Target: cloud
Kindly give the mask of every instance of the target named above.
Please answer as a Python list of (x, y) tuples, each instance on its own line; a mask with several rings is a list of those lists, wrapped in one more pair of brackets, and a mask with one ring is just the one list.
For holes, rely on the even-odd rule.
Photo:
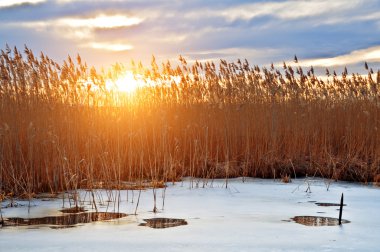
[(329, 25), (341, 23), (346, 23), (358, 21), (375, 20), (379, 20), (379, 12), (373, 12), (372, 7), (376, 7), (376, 0), (333, 0), (289, 0), (287, 1), (270, 1), (242, 4), (237, 3), (236, 5), (218, 8), (206, 8), (202, 10), (196, 10), (185, 13), (185, 17), (192, 19), (196, 19), (201, 16), (212, 17), (219, 17), (224, 18), (227, 22), (232, 23), (238, 21), (244, 21), (248, 22), (253, 20), (266, 19), (266, 22), (260, 26), (264, 29), (268, 29), (279, 24), (276, 20), (291, 22), (302, 19), (306, 19), (312, 21), (306, 25), (316, 26), (325, 24)]
[(263, 2), (259, 3), (245, 4), (228, 8), (218, 13), (213, 13), (225, 17), (228, 21), (243, 20), (249, 20), (264, 16), (272, 16), (279, 19), (290, 20), (314, 17), (339, 12), (343, 12), (357, 7), (364, 2), (360, 0), (352, 0), (348, 1), (344, 0), (336, 0), (332, 1), (328, 0), (316, 0), (312, 1), (300, 0), (297, 1), (293, 0), (292, 1), (276, 2)]
[[(380, 62), (380, 46), (375, 46), (369, 48), (358, 50), (353, 51), (347, 54), (342, 55), (334, 57), (324, 58), (318, 58), (302, 60), (299, 61), (298, 65), (306, 67), (314, 66), (315, 67), (330, 67), (343, 66), (357, 64), (367, 62)], [(277, 64), (280, 65), (282, 64)]]
[(126, 15), (116, 14), (112, 15), (101, 14), (91, 17), (67, 17), (41, 21), (13, 22), (8, 25), (26, 28), (35, 30), (40, 32), (47, 31), (54, 31), (56, 35), (65, 37), (71, 39), (77, 40), (90, 39), (94, 38), (96, 30), (99, 29), (109, 29), (124, 28), (134, 26), (140, 24), (144, 19), (137, 17), (133, 17)]
[[(341, 59), (357, 49), (380, 45), (380, 2), (376, 0), (240, 0), (233, 1), (225, 0), (214, 1), (149, 0), (46, 0), (42, 4), (0, 8), (0, 43), (21, 46), (26, 44), (35, 51), (43, 50), (59, 60), (69, 54), (80, 53), (83, 57), (91, 60), (93, 65), (111, 64), (116, 61), (123, 62), (133, 58), (149, 62), (152, 54), (163, 60), (182, 55), (192, 60), (218, 60), (222, 58), (228, 61), (246, 58), (254, 64), (267, 64), (293, 58), (294, 54), (309, 60), (308, 64), (314, 63), (322, 65), (341, 64), (343, 60), (353, 60), (349, 57)], [(357, 55), (358, 61), (362, 60), (363, 55)], [(23, 3), (34, 1), (18, 0)]]
[[(209, 50), (189, 52), (182, 55), (189, 59), (188, 61), (191, 62), (197, 60), (201, 62), (208, 61), (212, 61), (217, 62), (221, 59), (231, 61), (235, 61), (239, 58), (242, 59), (246, 58), (253, 59), (251, 58), (259, 59), (265, 57), (270, 54), (274, 57), (281, 51), (273, 48), (249, 48), (233, 47), (231, 48), (223, 48), (216, 50)], [(242, 57), (238, 57), (239, 54)]]
[(330, 25), (343, 24), (358, 22), (375, 21), (380, 28), (380, 12), (378, 11), (373, 12), (369, 11), (365, 13), (361, 13), (360, 11), (357, 13), (352, 13), (350, 14), (350, 18), (347, 18), (347, 15), (337, 15), (331, 16), (323, 20), (320, 20), (320, 24), (326, 24)]
[(79, 16), (66, 16), (44, 20), (28, 21), (14, 21), (6, 25), (36, 31), (43, 36), (55, 34), (53, 37), (67, 39), (66, 43), (70, 42), (75, 44), (79, 48), (89, 50), (93, 50), (107, 52), (124, 52), (132, 50), (134, 47), (130, 40), (128, 44), (123, 37), (108, 37), (102, 36), (101, 31), (106, 32), (115, 33), (117, 34), (119, 29), (127, 29), (131, 27), (136, 26), (143, 22), (143, 18), (135, 16), (125, 15), (118, 13), (108, 14), (97, 12), (98, 14)]
[(4, 8), (11, 7), (19, 5), (32, 4), (37, 4), (42, 3), (47, 1), (45, 0), (7, 0), (5, 1), (0, 1), (0, 8)]
[(133, 49), (133, 46), (128, 44), (123, 43), (119, 43), (101, 42), (90, 42), (92, 43), (83, 44), (82, 46), (87, 48), (89, 47), (94, 49), (98, 49), (116, 52), (127, 51)]
[[(93, 3), (100, 2), (121, 2), (124, 0), (107, 0), (109, 1), (101, 0), (80, 0), (80, 2), (87, 2)], [(78, 0), (55, 0), (55, 2), (59, 4), (63, 4), (72, 3), (79, 2)]]
[(59, 26), (65, 26), (75, 28), (86, 28), (90, 29), (99, 28), (115, 28), (126, 27), (136, 25), (142, 22), (141, 18), (134, 17), (130, 17), (123, 15), (116, 15), (108, 16), (103, 14), (95, 17), (89, 18), (64, 18), (54, 21), (55, 24)]
[(37, 28), (48, 27), (63, 27), (77, 29), (107, 29), (116, 28), (127, 27), (140, 24), (144, 20), (137, 17), (130, 17), (126, 15), (121, 15), (119, 14), (115, 15), (111, 15), (101, 14), (94, 17), (69, 17), (43, 21), (16, 22), (12, 23), (13, 25), (18, 26), (22, 26), (30, 28), (37, 27)]

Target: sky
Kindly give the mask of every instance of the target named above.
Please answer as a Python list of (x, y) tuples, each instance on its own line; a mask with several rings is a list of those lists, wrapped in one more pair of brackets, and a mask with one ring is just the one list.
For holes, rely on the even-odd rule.
[(0, 48), (4, 49), (6, 44), (22, 49), (26, 45), (37, 54), (42, 51), (60, 64), (68, 55), (75, 56), (79, 53), (88, 64), (97, 67), (107, 67), (117, 62), (128, 65), (133, 60), (149, 64), (153, 54), (159, 62), (168, 60), (174, 61), (182, 54), (189, 62), (210, 60), (218, 62), (221, 58), (231, 62), (239, 59), (247, 59), (251, 64), (266, 65), (273, 63), (279, 66), (285, 61), (290, 61), (297, 55), (300, 66), (322, 68), (326, 67), (340, 69), (347, 65), (350, 72), (363, 72), (365, 60), (376, 70), (380, 65), (380, 1), (376, 0), (240, 0), (233, 1), (219, 0), (175, 0), (169, 1), (161, 0), (0, 0)]

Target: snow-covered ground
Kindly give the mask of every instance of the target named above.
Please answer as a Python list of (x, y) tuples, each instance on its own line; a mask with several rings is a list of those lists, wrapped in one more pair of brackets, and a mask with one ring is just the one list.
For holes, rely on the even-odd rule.
[[(305, 179), (297, 179), (288, 184), (272, 180), (248, 179), (244, 184), (240, 178), (229, 181), (227, 190), (223, 180), (217, 180), (203, 188), (190, 188), (190, 180), (167, 185), (164, 210), (162, 210), (162, 188), (157, 191), (159, 213), (153, 214), (153, 194), (151, 189), (142, 192), (136, 216), (130, 215), (118, 220), (82, 224), (72, 228), (60, 229), (20, 227), (12, 227), (0, 228), (0, 250), (5, 251), (166, 251), (325, 251), (379, 251), (380, 223), (380, 188), (345, 182), (333, 182), (327, 191), (326, 183), (323, 179), (309, 180), (311, 193), (305, 192), (308, 186)], [(28, 201), (19, 201), (20, 206), (2, 209), (3, 217), (38, 217), (63, 214), (57, 211), (62, 208), (62, 199), (51, 201), (33, 200), (28, 211)], [(345, 205), (342, 218), (352, 222), (341, 226), (304, 226), (288, 220), (298, 215), (315, 216), (338, 217), (337, 207), (321, 207), (310, 201), (338, 203), (342, 192), (344, 193)], [(154, 217), (184, 218), (189, 225), (163, 229), (155, 229), (138, 225), (145, 219)], [(134, 191), (134, 200), (131, 204), (132, 195), (130, 190), (127, 201), (127, 191), (121, 191), (120, 213), (134, 214), (136, 206), (138, 191)], [(106, 199), (106, 192), (97, 191), (97, 195)], [(107, 206), (98, 206), (100, 211), (105, 211)], [(110, 204), (107, 211), (113, 211), (114, 207)], [(2, 202), (3, 207), (10, 202)], [(84, 206), (91, 209), (87, 202)]]

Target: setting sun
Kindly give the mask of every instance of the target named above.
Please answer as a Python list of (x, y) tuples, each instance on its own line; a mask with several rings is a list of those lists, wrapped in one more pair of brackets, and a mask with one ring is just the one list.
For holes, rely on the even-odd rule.
[(131, 71), (126, 71), (125, 73), (120, 76), (115, 80), (107, 80), (106, 83), (106, 88), (109, 90), (120, 91), (118, 92), (132, 93), (136, 91), (137, 89), (147, 85), (145, 81), (140, 76), (136, 75)]

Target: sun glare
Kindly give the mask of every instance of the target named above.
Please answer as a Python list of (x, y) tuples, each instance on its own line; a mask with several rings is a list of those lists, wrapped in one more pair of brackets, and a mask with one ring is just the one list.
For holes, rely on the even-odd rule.
[(133, 46), (128, 44), (124, 44), (118, 43), (114, 44), (110, 43), (98, 43), (94, 42), (89, 44), (87, 44), (91, 47), (95, 49), (102, 49), (110, 51), (118, 52), (119, 51), (124, 51), (133, 49)]
[(128, 94), (134, 93), (137, 89), (147, 85), (143, 79), (138, 76), (133, 74), (134, 73), (130, 71), (126, 71), (125, 73), (120, 76), (115, 80), (107, 80), (106, 83), (106, 87), (108, 90), (112, 90), (121, 92), (130, 93)]

